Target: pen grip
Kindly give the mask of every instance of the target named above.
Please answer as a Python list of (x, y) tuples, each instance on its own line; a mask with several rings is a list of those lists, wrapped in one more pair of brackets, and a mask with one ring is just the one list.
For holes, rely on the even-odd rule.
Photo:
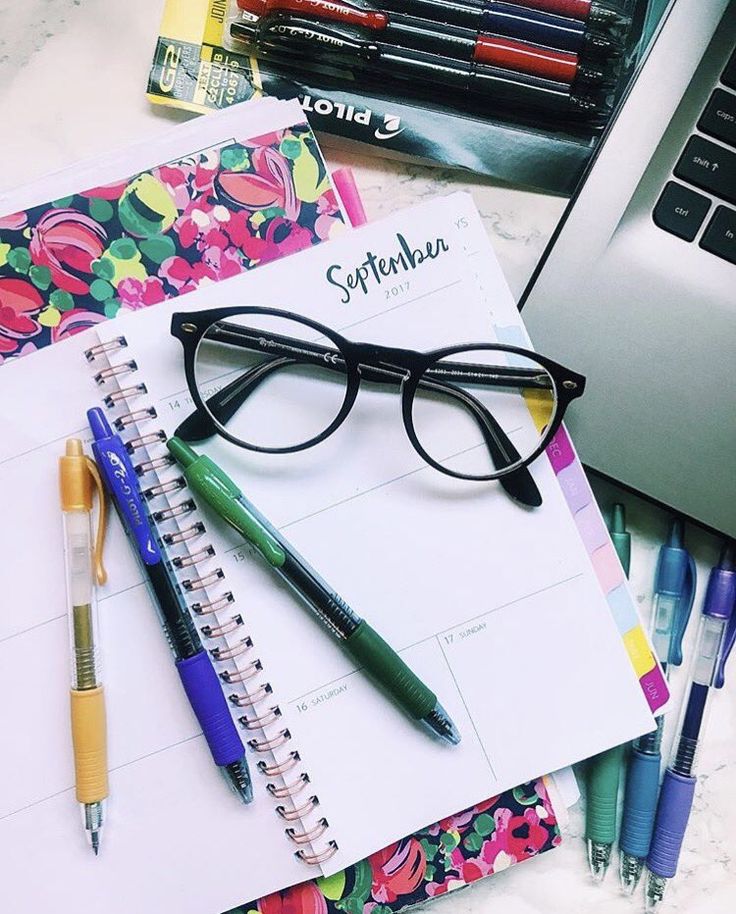
[(198, 720), (214, 760), (218, 766), (226, 766), (242, 759), (246, 753), (232, 717), (216, 673), (207, 654), (203, 650), (190, 658), (175, 663), (190, 704)]
[(671, 878), (676, 874), (679, 857), (693, 801), (696, 782), (696, 778), (677, 774), (668, 769), (665, 773), (662, 785), (647, 865), (651, 872), (660, 877)]
[(650, 848), (657, 806), (659, 788), (661, 753), (645, 754), (634, 748), (631, 753), (627, 769), (623, 815), (619, 844), (623, 852), (637, 858), (643, 859), (647, 857)]
[(586, 799), (586, 838), (593, 842), (607, 844), (615, 843), (616, 835), (617, 802), (621, 769), (623, 760), (624, 746), (617, 746), (588, 760), (586, 779), (587, 790)]
[(84, 690), (71, 690), (70, 697), (72, 738), (74, 751), (76, 794), (77, 801), (84, 804), (90, 804), (100, 802), (108, 796), (107, 748), (106, 741), (106, 717), (103, 686), (94, 689)]
[(387, 643), (368, 623), (362, 620), (354, 632), (345, 640), (344, 645), (347, 651), (358, 665), (393, 697), (397, 703), (401, 707), (413, 718), (418, 720), (426, 717), (436, 704), (436, 696), (412, 671), (393, 649)]

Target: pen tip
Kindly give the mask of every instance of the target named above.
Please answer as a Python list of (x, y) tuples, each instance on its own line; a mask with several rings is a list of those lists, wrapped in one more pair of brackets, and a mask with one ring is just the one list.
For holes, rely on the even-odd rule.
[(620, 855), (619, 866), (620, 887), (623, 893), (627, 896), (632, 896), (640, 880), (643, 869), (643, 860), (625, 853)]
[(240, 760), (223, 766), (222, 769), (231, 787), (245, 805), (249, 803), (253, 800), (253, 791), (251, 778), (246, 758), (242, 757)]
[(615, 503), (613, 506), (611, 518), (611, 533), (626, 533), (626, 517), (625, 506), (621, 503)]
[(654, 914), (660, 907), (664, 896), (667, 880), (665, 877), (660, 877), (650, 872), (647, 879), (645, 901), (645, 911), (649, 914)]
[(432, 733), (453, 745), (457, 745), (461, 740), (460, 732), (440, 703), (437, 701), (435, 705), (426, 716), (421, 721), (430, 729)]
[(680, 518), (674, 518), (671, 525), (670, 530), (668, 543), (667, 545), (674, 548), (684, 548), (684, 521)]
[(100, 836), (98, 831), (92, 831), (90, 834), (90, 838), (91, 846), (95, 856), (99, 856), (100, 842)]
[(595, 882), (600, 883), (604, 880), (610, 862), (611, 850), (611, 845), (588, 840), (587, 847), (588, 862), (592, 878)]

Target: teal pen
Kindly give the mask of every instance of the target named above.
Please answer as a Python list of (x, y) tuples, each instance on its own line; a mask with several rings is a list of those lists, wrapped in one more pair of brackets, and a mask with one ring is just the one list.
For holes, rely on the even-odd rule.
[[(586, 838), (588, 862), (593, 879), (600, 883), (604, 878), (610, 861), (612, 847), (616, 838), (616, 819), (620, 778), (626, 746), (622, 745), (610, 749), (588, 760), (586, 771)], [(631, 538), (626, 529), (625, 506), (617, 502), (613, 507), (609, 525), (609, 532), (615, 549), (627, 577), (629, 573), (631, 552)]]
[[(661, 760), (661, 743), (665, 717), (659, 716), (655, 730), (635, 740), (632, 746), (626, 780), (620, 844), (619, 874), (621, 887), (625, 894), (631, 895), (638, 884), (648, 856), (654, 828), (659, 791)], [(685, 547), (682, 520), (673, 520), (667, 541), (660, 549), (655, 576), (651, 631), (653, 645), (666, 676), (669, 666), (679, 666), (682, 662), (682, 641), (691, 614), (696, 586), (696, 567), (693, 559)]]
[(181, 466), (188, 485), (208, 503), (219, 516), (245, 537), (315, 615), (329, 634), (350, 655), (354, 662), (382, 688), (410, 718), (421, 724), (433, 735), (453, 745), (460, 743), (460, 733), (432, 690), (423, 683), (399, 656), (367, 622), (356, 614), (326, 582), (296, 551), (272, 524), (248, 501), (232, 479), (208, 457), (198, 454), (178, 438), (172, 437), (167, 444), (170, 452)]

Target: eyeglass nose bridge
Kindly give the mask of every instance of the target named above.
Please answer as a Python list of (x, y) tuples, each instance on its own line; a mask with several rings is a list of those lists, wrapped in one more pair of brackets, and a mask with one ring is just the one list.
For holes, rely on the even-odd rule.
[[(385, 373), (387, 380), (392, 380), (402, 388), (412, 375), (412, 368), (407, 362), (407, 351), (398, 348), (359, 343), (354, 345), (353, 353), (357, 366), (359, 375), (364, 376), (363, 368), (368, 370), (364, 374)], [(370, 380), (377, 380), (374, 376)]]

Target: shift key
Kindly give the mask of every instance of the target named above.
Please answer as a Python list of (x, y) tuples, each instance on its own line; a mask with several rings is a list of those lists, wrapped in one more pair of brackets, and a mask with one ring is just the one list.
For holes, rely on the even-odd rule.
[(693, 136), (689, 140), (673, 172), (677, 177), (730, 202), (736, 202), (736, 153), (722, 147), (698, 136)]

